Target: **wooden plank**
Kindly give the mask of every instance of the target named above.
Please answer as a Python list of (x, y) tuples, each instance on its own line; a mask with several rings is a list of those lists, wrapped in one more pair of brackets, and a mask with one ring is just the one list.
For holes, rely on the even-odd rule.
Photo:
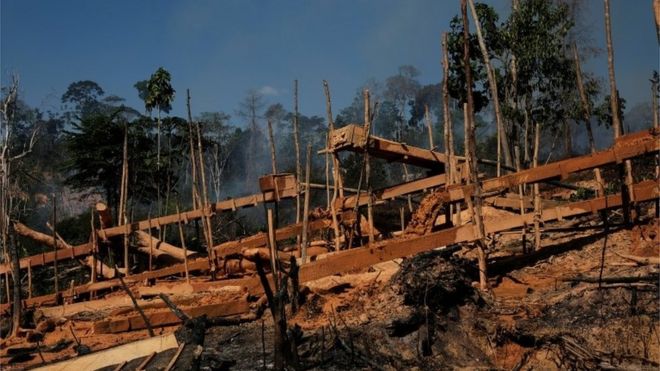
[[(612, 148), (600, 152), (563, 160), (495, 178), (487, 179), (482, 182), (482, 188), (483, 192), (499, 191), (522, 184), (529, 184), (557, 178), (581, 171), (588, 170), (655, 152), (660, 151), (660, 144), (657, 133), (653, 129), (620, 137)], [(447, 202), (456, 202), (463, 201), (472, 191), (472, 186), (458, 184), (447, 186), (441, 197)]]
[[(251, 309), (246, 297), (237, 300), (215, 304), (211, 304), (194, 307), (180, 308), (191, 318), (198, 317), (204, 315), (211, 317), (223, 317), (246, 313)], [(98, 334), (103, 333), (116, 333), (144, 329), (145, 325), (144, 321), (140, 315), (134, 315), (126, 318), (103, 320), (94, 323), (94, 333)], [(150, 323), (153, 327), (161, 327), (181, 323), (181, 321), (169, 308), (168, 310), (148, 313), (147, 316)]]
[[(264, 202), (272, 202), (281, 199), (296, 197), (295, 189), (286, 188), (279, 191), (277, 198), (273, 191), (232, 199), (225, 200), (211, 204), (208, 209), (199, 209), (183, 212), (179, 215), (175, 214), (152, 218), (151, 222), (153, 226), (160, 226), (178, 222), (179, 217), (183, 220), (192, 220), (201, 218), (203, 216), (210, 216), (219, 211), (235, 210), (236, 208), (251, 207)], [(140, 221), (125, 225), (121, 225), (109, 228), (99, 230), (98, 235), (103, 238), (107, 238), (128, 233), (139, 230), (145, 230), (149, 228), (149, 220)]]
[[(92, 245), (88, 243), (56, 251), (51, 251), (27, 257), (20, 259), (20, 269), (27, 269), (28, 265), (32, 268), (39, 266), (50, 264), (56, 259), (60, 261), (82, 257), (89, 255), (92, 251)], [(5, 263), (0, 265), (0, 275), (10, 271), (10, 265)]]
[(42, 367), (35, 368), (35, 370), (50, 371), (83, 370), (95, 370), (116, 364), (120, 360), (131, 360), (147, 356), (155, 352), (161, 352), (169, 349), (173, 349), (178, 347), (175, 335), (173, 334), (164, 335), (128, 343), (111, 348), (80, 356), (67, 360), (50, 364)]

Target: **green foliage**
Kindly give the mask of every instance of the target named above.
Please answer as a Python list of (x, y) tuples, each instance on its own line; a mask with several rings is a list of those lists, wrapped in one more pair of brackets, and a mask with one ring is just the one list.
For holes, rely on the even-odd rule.
[(145, 97), (145, 107), (149, 112), (155, 108), (166, 113), (171, 110), (171, 104), (174, 100), (175, 92), (171, 84), (171, 74), (161, 66), (151, 76), (146, 85), (147, 91), (145, 96), (144, 87), (142, 82), (137, 82), (135, 86), (138, 90), (141, 97)]

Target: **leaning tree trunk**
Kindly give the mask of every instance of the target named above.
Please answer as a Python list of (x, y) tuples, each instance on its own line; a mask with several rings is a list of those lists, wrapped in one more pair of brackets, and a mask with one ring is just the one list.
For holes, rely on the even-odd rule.
[(505, 164), (509, 167), (513, 166), (509, 148), (508, 139), (505, 132), (503, 116), (500, 107), (497, 83), (494, 69), (491, 63), (487, 48), (481, 30), (481, 26), (474, 4), (474, 0), (469, 0), (470, 9), (474, 19), (478, 40), (485, 66), (486, 66), (488, 80), (494, 107), (496, 119), (497, 133), (497, 141), (498, 145), (497, 152), (497, 176), (501, 176), (501, 162), (502, 152), (503, 152)]
[[(537, 182), (533, 184), (533, 188), (534, 224), (534, 231), (535, 243), (534, 247), (537, 252), (540, 249), (541, 241), (540, 225), (541, 221), (541, 209), (540, 194), (539, 183)], [(534, 122), (534, 137), (533, 162), (533, 166), (535, 169), (538, 165), (538, 162), (540, 142), (540, 125), (538, 122)]]
[[(612, 39), (611, 34), (611, 26), (609, 0), (604, 0), (605, 12), (605, 19), (606, 39), (608, 54), (608, 71), (610, 86), (610, 102), (612, 118), (612, 124), (614, 132), (614, 141), (622, 134), (622, 126), (620, 113), (620, 109), (618, 101), (618, 91), (616, 85)], [(633, 182), (631, 161), (627, 159), (624, 163), (625, 169), (625, 183), (627, 192), (622, 192), (623, 200), (624, 217), (625, 223), (630, 223), (630, 198), (633, 194), (632, 189)]]
[[(584, 87), (580, 62), (577, 46), (573, 43), (573, 50), (575, 65), (577, 86), (579, 92), (583, 115), (587, 132), (590, 149), (592, 154), (596, 152), (595, 142), (591, 122), (591, 110), (586, 92)], [(597, 188), (598, 196), (600, 197), (604, 196), (604, 185), (600, 170), (597, 166), (594, 170), (594, 173), (597, 184)]]

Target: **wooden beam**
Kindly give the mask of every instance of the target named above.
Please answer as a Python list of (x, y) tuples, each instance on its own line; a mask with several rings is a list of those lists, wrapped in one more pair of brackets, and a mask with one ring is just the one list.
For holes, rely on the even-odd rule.
[[(270, 191), (243, 197), (225, 200), (211, 204), (209, 208), (205, 209), (203, 208), (179, 213), (182, 215), (173, 214), (150, 219), (153, 227), (159, 228), (161, 226), (178, 222), (179, 216), (182, 220), (187, 221), (201, 218), (203, 216), (210, 216), (220, 211), (228, 211), (240, 208), (256, 206), (260, 203), (277, 201), (279, 199), (292, 198), (296, 196), (296, 189), (279, 189), (277, 196), (274, 191)], [(121, 225), (109, 228), (99, 230), (98, 235), (102, 238), (107, 238), (128, 233), (139, 230), (145, 230), (149, 228), (149, 220), (143, 220), (126, 225)]]
[[(206, 315), (209, 317), (223, 317), (246, 313), (250, 310), (249, 304), (245, 297), (237, 300), (222, 303), (183, 308), (181, 309), (188, 317), (192, 318)], [(123, 332), (144, 329), (146, 325), (143, 319), (140, 315), (135, 315), (124, 318), (116, 319), (111, 319), (95, 322), (93, 327), (96, 334), (118, 333)], [(147, 316), (150, 325), (154, 327), (162, 327), (181, 323), (181, 320), (169, 309), (165, 311), (150, 312)]]
[(355, 124), (348, 125), (331, 131), (330, 136), (330, 146), (329, 151), (333, 152), (345, 150), (355, 152), (364, 152), (365, 148), (370, 155), (390, 161), (394, 161), (421, 167), (438, 172), (444, 172), (444, 164), (448, 162), (445, 154), (431, 150), (417, 147), (397, 142), (374, 136), (369, 136), (368, 141), (365, 141), (366, 134), (363, 126)]

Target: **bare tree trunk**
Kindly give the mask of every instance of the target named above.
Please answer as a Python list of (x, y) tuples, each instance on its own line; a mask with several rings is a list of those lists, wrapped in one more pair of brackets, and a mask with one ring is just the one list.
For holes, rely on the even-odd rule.
[[(534, 202), (534, 222), (535, 244), (535, 249), (537, 252), (540, 248), (541, 240), (540, 222), (541, 216), (541, 211), (540, 194), (539, 183), (537, 182), (533, 184)], [(533, 166), (534, 168), (538, 166), (538, 162), (540, 142), (540, 125), (538, 122), (534, 122), (534, 137), (533, 162)]]
[(488, 80), (495, 111), (497, 130), (497, 140), (498, 144), (497, 153), (497, 176), (501, 176), (501, 162), (502, 152), (504, 152), (504, 160), (506, 165), (510, 167), (512, 164), (511, 156), (509, 150), (508, 138), (505, 134), (503, 117), (501, 112), (496, 78), (484, 40), (481, 29), (481, 25), (475, 8), (473, 0), (469, 0), (469, 4), (472, 15), (475, 22), (475, 26), (480, 47), (484, 62), (486, 66)]
[[(457, 177), (457, 169), (454, 149), (453, 124), (451, 117), (450, 104), (450, 99), (448, 86), (449, 66), (447, 44), (448, 46), (448, 35), (446, 32), (442, 34), (442, 43), (443, 57), (442, 61), (443, 71), (442, 92), (443, 96), (443, 116), (444, 126), (445, 148), (445, 154), (449, 160), (448, 166), (446, 170), (447, 180), (448, 185), (454, 184)], [(461, 225), (460, 208), (460, 204), (455, 204), (450, 206), (450, 215), (455, 211), (456, 217), (453, 224)]]
[(210, 216), (206, 214), (210, 213), (210, 209), (207, 191), (206, 183), (205, 168), (203, 150), (201, 131), (199, 123), (196, 124), (198, 154), (200, 177), (202, 192), (202, 202), (204, 209), (202, 220), (205, 238), (207, 245), (207, 251), (210, 267), (212, 277), (215, 278), (216, 266), (215, 252), (213, 248), (213, 239), (211, 221)]
[(195, 209), (202, 207), (199, 198), (199, 192), (197, 182), (197, 162), (195, 152), (195, 147), (193, 137), (193, 123), (191, 111), (191, 102), (190, 91), (191, 90), (187, 89), (187, 110), (188, 118), (189, 138), (190, 156), (191, 172), (192, 182), (191, 180), (192, 187), (191, 185), (192, 208)]
[(53, 220), (52, 227), (53, 225), (52, 231), (53, 249), (55, 256), (53, 260), (54, 276), (54, 292), (56, 296), (59, 292), (58, 272), (57, 245), (57, 234), (56, 230), (57, 222), (57, 201), (56, 196), (53, 192), (52, 199), (53, 204), (52, 219)]
[(572, 134), (570, 125), (570, 121), (566, 118), (564, 118), (562, 124), (563, 128), (564, 142), (564, 150), (566, 157), (571, 157), (573, 152), (572, 139)]
[[(296, 181), (297, 185), (296, 204), (296, 223), (300, 222), (301, 203), (300, 202), (300, 180), (302, 172), (300, 154), (299, 131), (299, 124), (298, 120), (299, 116), (298, 107), (298, 80), (294, 80), (294, 105), (293, 128), (294, 143), (296, 162)], [(300, 241), (298, 238), (298, 244)]]
[[(332, 218), (335, 242), (335, 250), (340, 250), (340, 232), (337, 215), (336, 204), (338, 197), (343, 197), (343, 186), (341, 178), (338, 159), (336, 154), (333, 154), (333, 194), (330, 207)], [(331, 99), (328, 81), (323, 80), (324, 90), (326, 101), (326, 107), (328, 123), (328, 133), (326, 147), (327, 151), (330, 147), (329, 136), (334, 129), (334, 125), (331, 107)]]
[[(368, 233), (369, 243), (370, 245), (374, 242), (372, 197), (372, 193), (370, 177), (371, 173), (370, 158), (368, 150), (370, 133), (371, 131), (371, 115), (370, 94), (368, 89), (365, 89), (363, 94), (364, 96), (364, 109), (365, 131), (365, 172), (368, 201), (367, 213), (369, 229)], [(357, 216), (359, 224), (360, 216)]]
[(467, 0), (461, 0), (461, 7), (463, 26), (464, 64), (466, 77), (467, 101), (465, 123), (466, 163), (470, 172), (470, 182), (474, 187), (474, 221), (480, 237), (477, 241), (479, 273), (480, 279), (480, 287), (483, 291), (488, 289), (487, 274), (486, 255), (484, 239), (485, 233), (482, 216), (482, 209), (481, 188), (478, 177), (478, 173), (476, 153), (476, 134), (474, 122), (474, 105), (472, 91), (472, 74), (470, 62), (469, 40), (469, 23), (467, 13)]
[[(622, 128), (620, 112), (620, 108), (618, 102), (618, 91), (616, 85), (612, 39), (611, 34), (611, 26), (609, 0), (604, 0), (605, 14), (605, 19), (606, 39), (608, 54), (608, 71), (610, 86), (610, 101), (612, 116), (612, 124), (614, 132), (614, 138), (615, 140), (622, 135)], [(625, 224), (631, 221), (630, 199), (633, 195), (632, 188), (633, 183), (632, 172), (632, 168), (630, 160), (624, 161), (625, 171), (625, 183), (627, 192), (622, 191), (624, 218)]]
[[(656, 74), (652, 80), (652, 101), (653, 123), (653, 127), (658, 131), (660, 119), (658, 107), (658, 75)], [(656, 160), (655, 175), (656, 179), (660, 179), (660, 155), (655, 155)], [(654, 2), (656, 9), (656, 22), (660, 21), (660, 0)], [(660, 217), (660, 200), (656, 198), (655, 207), (655, 214), (656, 218)]]
[(304, 206), (303, 208), (303, 229), (302, 233), (301, 256), (302, 264), (306, 263), (307, 257), (308, 238), (309, 214), (310, 195), (311, 191), (310, 184), (311, 162), (311, 153), (312, 147), (309, 142), (307, 145), (306, 161), (305, 182)]
[(277, 174), (276, 155), (275, 145), (273, 133), (272, 123), (270, 119), (267, 120), (270, 146), (271, 161), (272, 169), (272, 174)]
[[(587, 132), (590, 149), (591, 153), (595, 153), (596, 151), (595, 141), (591, 124), (591, 110), (586, 92), (584, 86), (582, 78), (582, 74), (579, 55), (578, 53), (577, 46), (573, 44), (573, 50), (575, 65), (577, 86), (579, 92), (583, 115)], [(604, 185), (600, 170), (598, 167), (594, 169), (594, 174), (597, 184), (597, 193), (599, 197), (604, 196)]]

